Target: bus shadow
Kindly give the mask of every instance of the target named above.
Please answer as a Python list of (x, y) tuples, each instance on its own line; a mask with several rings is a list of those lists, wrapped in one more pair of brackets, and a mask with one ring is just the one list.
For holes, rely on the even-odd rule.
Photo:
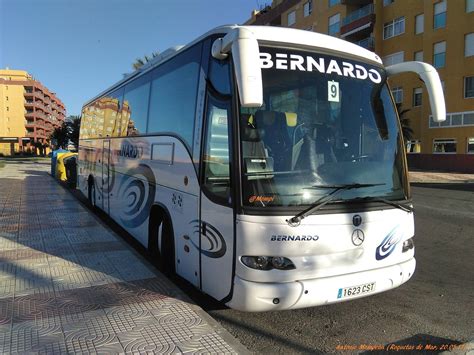
[(98, 209), (93, 208), (89, 205), (87, 200), (78, 190), (70, 189), (71, 194), (75, 196), (83, 205), (98, 217), (104, 224), (118, 235), (128, 244), (144, 258), (155, 268), (164, 275), (182, 291), (205, 311), (229, 309), (224, 304), (205, 294), (198, 290), (196, 287), (186, 280), (175, 274), (171, 274), (160, 266), (157, 260), (154, 260), (145, 247), (140, 243), (129, 233), (105, 213)]

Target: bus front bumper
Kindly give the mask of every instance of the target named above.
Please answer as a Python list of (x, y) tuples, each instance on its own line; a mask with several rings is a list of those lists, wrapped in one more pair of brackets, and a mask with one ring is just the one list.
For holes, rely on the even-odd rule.
[[(303, 308), (340, 302), (363, 297), (386, 291), (399, 286), (410, 279), (414, 272), (417, 261), (413, 258), (405, 262), (390, 266), (367, 271), (324, 278), (303, 280), (285, 283), (262, 283), (244, 280), (235, 275), (233, 297), (226, 305), (234, 309), (253, 312)], [(368, 292), (362, 293), (362, 288)], [(346, 294), (350, 288), (350, 295)]]

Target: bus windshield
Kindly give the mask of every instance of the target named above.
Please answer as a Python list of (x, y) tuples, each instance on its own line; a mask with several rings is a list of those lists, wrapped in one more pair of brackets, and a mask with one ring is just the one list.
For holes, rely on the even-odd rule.
[(257, 109), (240, 108), (240, 135), (243, 205), (251, 207), (299, 206), (311, 205), (331, 192), (327, 187), (351, 184), (366, 184), (366, 187), (341, 191), (336, 198), (338, 202), (377, 198), (395, 201), (405, 200), (408, 196), (403, 145), (397, 114), (386, 81), (386, 76), (382, 67), (350, 59), (319, 53), (260, 46), (264, 102), (263, 106)]

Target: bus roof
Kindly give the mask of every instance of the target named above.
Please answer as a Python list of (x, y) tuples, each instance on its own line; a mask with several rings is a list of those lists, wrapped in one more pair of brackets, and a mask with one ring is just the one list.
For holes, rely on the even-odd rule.
[(365, 61), (370, 61), (374, 64), (383, 65), (380, 57), (374, 53), (353, 43), (328, 35), (315, 32), (284, 27), (262, 26), (251, 26), (225, 25), (213, 29), (186, 45), (169, 48), (135, 71), (127, 75), (122, 79), (90, 100), (85, 103), (84, 106), (88, 105), (105, 94), (123, 85), (124, 83), (149, 71), (156, 66), (168, 60), (205, 38), (215, 34), (226, 34), (239, 27), (252, 31), (258, 41), (274, 45), (310, 47), (320, 49), (325, 51), (338, 52), (342, 55), (350, 55)]

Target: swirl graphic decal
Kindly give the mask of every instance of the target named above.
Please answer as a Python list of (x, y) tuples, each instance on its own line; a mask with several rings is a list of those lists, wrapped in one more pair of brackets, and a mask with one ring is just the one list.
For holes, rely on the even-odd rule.
[(139, 166), (128, 171), (122, 180), (119, 189), (118, 194), (123, 202), (124, 200), (124, 208), (121, 209), (119, 217), (121, 222), (127, 227), (133, 228), (138, 226), (145, 222), (148, 217), (151, 206), (154, 200), (156, 189), (156, 183), (154, 175), (150, 167), (140, 164)]
[(384, 239), (381, 244), (377, 247), (376, 252), (376, 260), (381, 260), (389, 256), (394, 250), (398, 242), (400, 241), (401, 237), (397, 232), (398, 232), (398, 228), (396, 226)]
[[(220, 232), (213, 226), (203, 221), (200, 224), (198, 220), (194, 220), (189, 223), (194, 225), (194, 233), (199, 233), (201, 240), (201, 253), (211, 258), (219, 258), (225, 255), (227, 249), (226, 244), (224, 238)], [(199, 246), (192, 241), (191, 241), (194, 246), (199, 250)]]
[[(109, 168), (109, 172), (108, 177), (105, 171), (107, 167), (103, 160), (103, 153), (108, 151), (100, 148), (95, 151), (95, 156), (93, 162), (89, 162), (87, 167), (96, 176), (95, 183), (96, 190), (99, 194), (104, 195), (111, 193), (113, 189), (115, 182), (115, 165), (113, 161), (113, 157), (111, 155), (108, 164)], [(99, 183), (102, 181), (101, 176), (103, 176), (103, 184)], [(99, 163), (100, 160), (103, 163)]]

